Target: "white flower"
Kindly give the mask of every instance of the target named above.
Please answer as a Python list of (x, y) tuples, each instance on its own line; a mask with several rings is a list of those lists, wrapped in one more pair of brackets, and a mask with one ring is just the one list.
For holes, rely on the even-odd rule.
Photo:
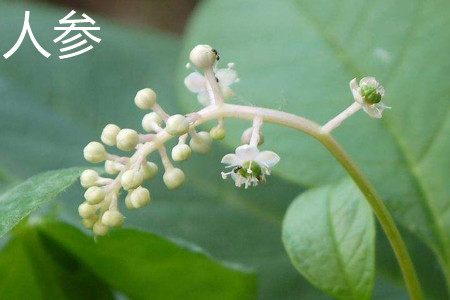
[(373, 118), (381, 118), (384, 109), (390, 109), (391, 107), (386, 106), (381, 100), (385, 93), (385, 90), (374, 77), (365, 77), (360, 80), (359, 85), (358, 84), (356, 78), (350, 81), (350, 87), (355, 101), (361, 105), (363, 109), (367, 114)]
[[(196, 71), (187, 76), (184, 81), (187, 88), (192, 92), (197, 93), (198, 100), (201, 104), (206, 106), (210, 104), (210, 98), (207, 89), (207, 82), (204, 76)], [(233, 92), (230, 86), (234, 83), (239, 81), (237, 73), (233, 68), (235, 64), (229, 63), (227, 69), (220, 69), (215, 71), (215, 75), (223, 95), (225, 98), (229, 98), (233, 96)]]
[(227, 167), (234, 168), (229, 173), (222, 172), (222, 176), (225, 180), (230, 175), (235, 182), (236, 186), (239, 187), (243, 185), (247, 188), (250, 186), (257, 186), (259, 182), (265, 183), (266, 181), (265, 176), (270, 174), (271, 169), (280, 161), (280, 157), (275, 153), (271, 151), (264, 151), (260, 152), (256, 146), (242, 145), (237, 148), (234, 154), (228, 154), (223, 157), (221, 162), (228, 165)]

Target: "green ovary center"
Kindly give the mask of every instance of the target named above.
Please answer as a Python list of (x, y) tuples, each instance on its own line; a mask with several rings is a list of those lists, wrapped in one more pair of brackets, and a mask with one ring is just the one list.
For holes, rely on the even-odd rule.
[(243, 177), (248, 179), (249, 178), (255, 178), (259, 180), (263, 176), (263, 172), (260, 166), (256, 162), (252, 161), (249, 161), (244, 163), (237, 173)]
[(381, 100), (381, 93), (380, 95), (375, 87), (365, 86), (363, 86), (361, 89), (361, 94), (365, 101), (371, 104), (375, 104), (380, 102)]

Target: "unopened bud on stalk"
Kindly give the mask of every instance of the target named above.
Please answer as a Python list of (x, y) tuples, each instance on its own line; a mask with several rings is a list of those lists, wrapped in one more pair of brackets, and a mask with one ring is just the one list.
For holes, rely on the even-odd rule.
[(189, 123), (188, 119), (184, 116), (180, 114), (176, 114), (168, 118), (165, 130), (171, 135), (175, 136), (179, 136), (184, 134), (188, 132), (189, 128)]
[(124, 189), (126, 190), (133, 189), (141, 185), (144, 179), (144, 175), (142, 171), (128, 170), (127, 171), (123, 173), (121, 180), (121, 184)]
[(92, 216), (96, 213), (97, 209), (94, 205), (90, 205), (89, 203), (83, 202), (80, 206), (79, 204), (78, 210), (80, 217), (84, 219), (88, 218)]
[(130, 129), (121, 129), (117, 136), (117, 148), (124, 151), (130, 151), (134, 149), (138, 143), (139, 141), (139, 137), (138, 133), (134, 130)]
[(148, 180), (154, 178), (154, 177), (158, 171), (158, 167), (155, 163), (151, 162), (146, 162), (146, 163), (142, 165), (140, 170), (142, 171), (144, 178), (144, 180)]
[(209, 133), (207, 132), (200, 132), (191, 138), (190, 142), (190, 146), (192, 150), (200, 154), (206, 154), (211, 150), (213, 141)]
[(172, 150), (171, 155), (173, 160), (176, 161), (184, 161), (190, 159), (192, 155), (192, 151), (190, 147), (188, 145), (184, 144), (178, 144), (180, 145), (176, 145)]
[(123, 165), (119, 163), (114, 161), (106, 160), (105, 163), (105, 169), (106, 173), (110, 174), (111, 175), (115, 175), (119, 173), (123, 166)]
[(146, 114), (142, 120), (142, 126), (145, 131), (149, 132), (153, 132), (153, 124), (155, 124), (159, 126), (161, 126), (163, 121), (161, 117), (156, 112), (153, 112)]
[(207, 45), (197, 45), (197, 46), (193, 48), (190, 54), (189, 58), (193, 65), (199, 68), (205, 69), (206, 68), (212, 67), (214, 63), (218, 60), (218, 55), (217, 51), (212, 48), (211, 46)]
[(221, 126), (214, 126), (210, 131), (210, 135), (213, 139), (218, 140), (223, 140), (225, 138), (226, 132), (225, 128), (224, 128)]
[(97, 236), (103, 236), (107, 234), (109, 227), (104, 224), (99, 220), (93, 225), (93, 233)]
[(117, 125), (113, 124), (108, 124), (103, 130), (101, 136), (101, 141), (105, 144), (111, 146), (117, 145), (116, 144), (116, 140), (117, 136), (120, 131), (120, 129)]
[(102, 217), (102, 223), (108, 226), (113, 227), (119, 227), (123, 225), (124, 220), (124, 216), (118, 211), (113, 211), (109, 210), (105, 212)]
[(93, 170), (89, 169), (88, 169), (84, 171), (83, 171), (80, 177), (80, 180), (81, 184), (84, 188), (88, 188), (92, 186), (96, 185), (96, 183), (99, 178), (99, 176), (97, 172)]
[(84, 158), (88, 161), (92, 163), (99, 163), (105, 160), (106, 158), (107, 153), (105, 148), (101, 143), (97, 142), (90, 142), (84, 149), (83, 154), (84, 152)]
[(138, 107), (143, 110), (148, 110), (152, 108), (156, 103), (157, 98), (156, 94), (153, 90), (149, 88), (145, 88), (137, 92), (137, 93), (134, 100), (137, 107)]
[(175, 168), (171, 168), (173, 169), (166, 170), (166, 171), (163, 176), (163, 180), (168, 189), (175, 189), (181, 187), (185, 181), (185, 177), (184, 173), (181, 169)]
[(89, 188), (88, 188), (85, 193), (84, 196), (88, 203), (92, 205), (97, 204), (103, 201), (105, 197), (105, 191), (100, 187), (94, 186)]
[(98, 219), (97, 217), (93, 216), (90, 217), (82, 219), (82, 223), (84, 227), (88, 229), (92, 229), (95, 223)]
[(148, 189), (141, 187), (136, 188), (138, 189), (133, 190), (129, 196), (129, 201), (133, 208), (139, 208), (145, 206), (149, 204), (151, 198)]

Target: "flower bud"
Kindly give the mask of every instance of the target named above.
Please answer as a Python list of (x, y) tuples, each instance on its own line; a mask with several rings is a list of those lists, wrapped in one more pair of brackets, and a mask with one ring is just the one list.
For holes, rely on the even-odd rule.
[(84, 188), (88, 188), (95, 185), (99, 177), (98, 173), (95, 171), (90, 169), (86, 169), (88, 170), (83, 171), (80, 177), (80, 180), (81, 184)]
[(132, 189), (128, 190), (128, 193), (126, 197), (125, 198), (125, 203), (126, 207), (130, 210), (135, 209), (135, 208), (131, 201), (131, 196), (134, 190), (130, 190)]
[(90, 142), (84, 149), (83, 154), (84, 152), (84, 158), (88, 161), (92, 163), (99, 163), (105, 160), (106, 158), (107, 153), (105, 148), (101, 143), (97, 142)]
[(117, 136), (117, 148), (124, 151), (130, 151), (134, 149), (138, 143), (139, 142), (139, 138), (138, 134), (135, 130), (129, 129), (121, 129)]
[(102, 188), (95, 186), (88, 188), (85, 193), (84, 196), (88, 203), (92, 205), (97, 204), (104, 200), (105, 196), (105, 192)]
[(92, 229), (94, 225), (98, 218), (94, 216), (93, 216), (86, 218), (82, 219), (82, 223), (84, 227), (88, 229)]
[(80, 217), (84, 219), (88, 218), (92, 216), (96, 213), (97, 209), (96, 206), (92, 205), (91, 205), (88, 203), (85, 202), (80, 205), (79, 204), (78, 210)]
[(144, 175), (142, 171), (128, 170), (124, 172), (121, 178), (121, 183), (122, 187), (126, 190), (133, 189), (141, 185), (144, 179)]
[[(243, 133), (241, 137), (241, 140), (242, 144), (250, 144), (251, 136), (252, 136), (253, 128), (249, 127), (251, 128), (246, 129)], [(258, 145), (260, 145), (264, 143), (264, 136), (260, 130), (259, 134)]]
[(117, 136), (120, 131), (120, 129), (117, 125), (113, 124), (109, 124), (103, 129), (101, 137), (101, 141), (105, 144), (110, 146), (114, 146), (116, 144), (116, 140)]
[(178, 144), (180, 145), (176, 145), (172, 150), (171, 155), (173, 160), (176, 161), (182, 161), (190, 159), (192, 155), (192, 151), (190, 147), (188, 145), (184, 144)]
[(213, 127), (210, 131), (210, 135), (213, 139), (218, 140), (223, 140), (225, 138), (226, 132), (225, 128), (224, 128), (221, 126), (215, 126), (217, 127)]
[(139, 208), (145, 206), (149, 204), (151, 199), (149, 191), (145, 188), (141, 187), (136, 188), (138, 189), (133, 190), (130, 196), (130, 200), (131, 204), (134, 208)]
[(146, 114), (142, 120), (142, 125), (143, 129), (147, 132), (153, 132), (153, 124), (155, 124), (155, 123), (159, 126), (161, 126), (163, 121), (161, 117), (156, 112), (152, 112), (147, 114)]
[(213, 141), (209, 133), (207, 132), (199, 132), (195, 137), (194, 135), (190, 141), (190, 146), (192, 150), (200, 154), (206, 154), (211, 150)]
[(198, 46), (194, 47), (190, 53), (190, 60), (194, 66), (201, 68), (207, 68), (212, 67), (218, 58), (217, 53), (218, 52), (211, 47), (212, 46), (206, 45), (196, 45)]
[(99, 236), (103, 236), (107, 234), (109, 227), (104, 224), (99, 220), (100, 221), (95, 222), (95, 224), (93, 226), (93, 231), (94, 235)]
[(123, 166), (123, 165), (119, 163), (114, 161), (106, 160), (105, 163), (105, 169), (106, 173), (110, 174), (111, 175), (115, 175), (119, 173)]
[(150, 162), (146, 162), (146, 163), (142, 165), (140, 170), (142, 171), (144, 178), (144, 180), (148, 180), (153, 178), (156, 174), (158, 171), (158, 166), (154, 163)]
[(171, 135), (175, 136), (179, 136), (184, 134), (188, 132), (189, 128), (189, 123), (188, 119), (184, 116), (179, 114), (172, 116), (168, 118), (165, 130)]
[(137, 107), (138, 107), (143, 110), (148, 110), (152, 108), (156, 103), (157, 98), (156, 94), (153, 90), (149, 88), (145, 88), (137, 92), (137, 93), (134, 100)]
[(123, 225), (124, 220), (124, 216), (118, 211), (111, 211), (109, 210), (105, 212), (102, 217), (102, 223), (108, 226), (113, 227), (119, 227)]
[(175, 189), (182, 186), (185, 181), (185, 176), (182, 170), (177, 168), (173, 168), (171, 169), (166, 171), (163, 176), (163, 180), (168, 189)]

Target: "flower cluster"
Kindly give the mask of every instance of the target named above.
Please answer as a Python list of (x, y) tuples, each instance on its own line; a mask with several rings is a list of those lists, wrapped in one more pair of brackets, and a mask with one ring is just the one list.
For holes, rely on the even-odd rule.
[[(164, 169), (163, 180), (168, 189), (178, 189), (185, 181), (185, 174), (181, 169), (174, 166), (172, 161), (181, 162), (190, 159), (193, 153), (206, 154), (211, 150), (214, 140), (222, 140), (226, 134), (224, 118), (216, 117), (218, 124), (209, 131), (196, 132), (196, 126), (207, 120), (202, 118), (202, 111), (184, 116), (180, 114), (168, 115), (158, 103), (156, 93), (151, 89), (147, 88), (137, 92), (134, 101), (137, 107), (148, 112), (142, 119), (142, 128), (145, 133), (138, 133), (135, 129), (121, 128), (113, 123), (105, 126), (101, 135), (101, 142), (91, 141), (84, 149), (84, 158), (91, 163), (104, 163), (105, 172), (115, 178), (102, 177), (97, 171), (90, 169), (83, 172), (80, 179), (82, 186), (87, 189), (84, 195), (85, 201), (78, 208), (85, 227), (91, 228), (96, 236), (106, 235), (109, 228), (121, 226), (124, 221), (124, 216), (119, 210), (118, 203), (122, 190), (126, 193), (125, 202), (127, 209), (136, 209), (148, 205), (151, 200), (151, 193), (143, 184), (155, 177), (158, 172), (158, 166), (147, 158), (154, 151), (158, 152)], [(233, 63), (229, 63), (226, 69), (217, 69), (219, 56), (216, 50), (206, 45), (198, 45), (191, 51), (189, 65), (198, 69), (186, 77), (185, 84), (188, 89), (198, 94), (198, 99), (206, 108), (221, 107), (225, 99), (234, 96), (230, 86), (239, 80)], [(221, 161), (233, 169), (229, 172), (221, 174), (226, 179), (230, 174), (237, 186), (256, 186), (260, 182), (264, 183), (271, 170), (281, 158), (272, 151), (258, 151), (258, 145), (262, 144), (264, 140), (261, 130), (262, 118), (255, 116), (252, 126), (242, 134), (242, 146), (237, 147), (236, 154), (228, 154)], [(108, 152), (105, 146), (114, 147), (124, 152), (135, 151), (131, 156), (119, 156)], [(173, 137), (178, 137), (178, 143), (170, 152), (171, 160), (164, 144)]]

